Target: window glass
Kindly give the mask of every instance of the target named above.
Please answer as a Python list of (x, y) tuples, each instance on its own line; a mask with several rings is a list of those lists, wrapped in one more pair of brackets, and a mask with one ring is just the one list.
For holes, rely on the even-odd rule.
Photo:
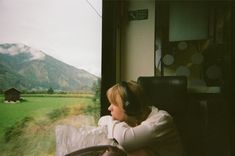
[(56, 143), (55, 138), (55, 127), (62, 124), (69, 124), (78, 127), (85, 124), (90, 125), (96, 125), (100, 112), (100, 90), (101, 68), (101, 41), (102, 19), (102, 0), (15, 0), (1, 0), (0, 3), (0, 105), (0, 147), (1, 155), (54, 155)]

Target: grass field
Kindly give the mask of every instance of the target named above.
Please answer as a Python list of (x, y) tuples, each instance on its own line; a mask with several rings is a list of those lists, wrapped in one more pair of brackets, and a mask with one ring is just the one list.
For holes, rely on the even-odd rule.
[[(3, 151), (4, 155), (54, 155), (55, 145), (54, 131), (55, 125), (59, 123), (63, 120), (67, 118), (67, 122), (70, 117), (82, 114), (92, 116), (97, 120), (99, 117), (99, 103), (93, 101), (92, 96), (88, 95), (67, 95), (59, 96), (61, 95), (49, 96), (44, 95), (30, 96), (29, 95), (24, 97), (25, 101), (18, 103), (4, 103), (2, 95), (0, 98), (0, 150)], [(10, 140), (6, 142), (5, 135), (7, 131), (9, 136)], [(42, 148), (47, 148), (45, 150)]]

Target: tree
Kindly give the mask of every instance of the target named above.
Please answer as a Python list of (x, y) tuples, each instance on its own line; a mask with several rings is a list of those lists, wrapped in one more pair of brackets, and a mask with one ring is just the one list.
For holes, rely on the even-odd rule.
[(49, 94), (53, 94), (54, 92), (54, 90), (50, 87), (47, 92)]
[(98, 101), (96, 100), (100, 99), (100, 95), (101, 89), (100, 91), (101, 87), (101, 80), (99, 77), (96, 82), (93, 83), (92, 88), (93, 93), (94, 91), (93, 101)]

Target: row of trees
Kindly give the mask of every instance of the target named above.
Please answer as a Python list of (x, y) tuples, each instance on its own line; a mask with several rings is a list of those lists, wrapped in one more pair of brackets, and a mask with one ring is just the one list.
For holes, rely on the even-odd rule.
[[(53, 87), (52, 89), (51, 87), (47, 90), (33, 91), (21, 90), (19, 91), (23, 94), (53, 94), (54, 92)], [(0, 89), (0, 94), (4, 94), (5, 90)], [(65, 92), (59, 92), (62, 93), (67, 93)]]
[[(63, 91), (56, 91), (51, 87), (49, 87), (48, 90), (34, 91), (21, 90), (21, 93), (24, 94), (55, 94), (53, 93), (62, 94), (66, 94), (69, 92)], [(99, 99), (100, 97), (100, 92), (101, 80), (99, 77), (98, 80), (92, 84), (92, 89), (91, 87), (92, 92), (94, 95), (93, 101), (94, 99), (95, 101)], [(0, 94), (4, 94), (4, 90), (2, 89), (0, 89)]]

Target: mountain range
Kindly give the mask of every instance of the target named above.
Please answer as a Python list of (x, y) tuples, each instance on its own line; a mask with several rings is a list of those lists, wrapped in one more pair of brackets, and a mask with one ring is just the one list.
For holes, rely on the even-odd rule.
[(54, 91), (76, 92), (87, 91), (91, 91), (93, 83), (97, 81), (98, 77), (82, 69), (79, 69), (74, 67), (54, 58), (39, 50), (35, 49), (23, 44), (9, 43), (0, 44), (0, 90), (5, 90), (13, 87), (19, 90), (32, 91), (42, 91), (52, 87)]

